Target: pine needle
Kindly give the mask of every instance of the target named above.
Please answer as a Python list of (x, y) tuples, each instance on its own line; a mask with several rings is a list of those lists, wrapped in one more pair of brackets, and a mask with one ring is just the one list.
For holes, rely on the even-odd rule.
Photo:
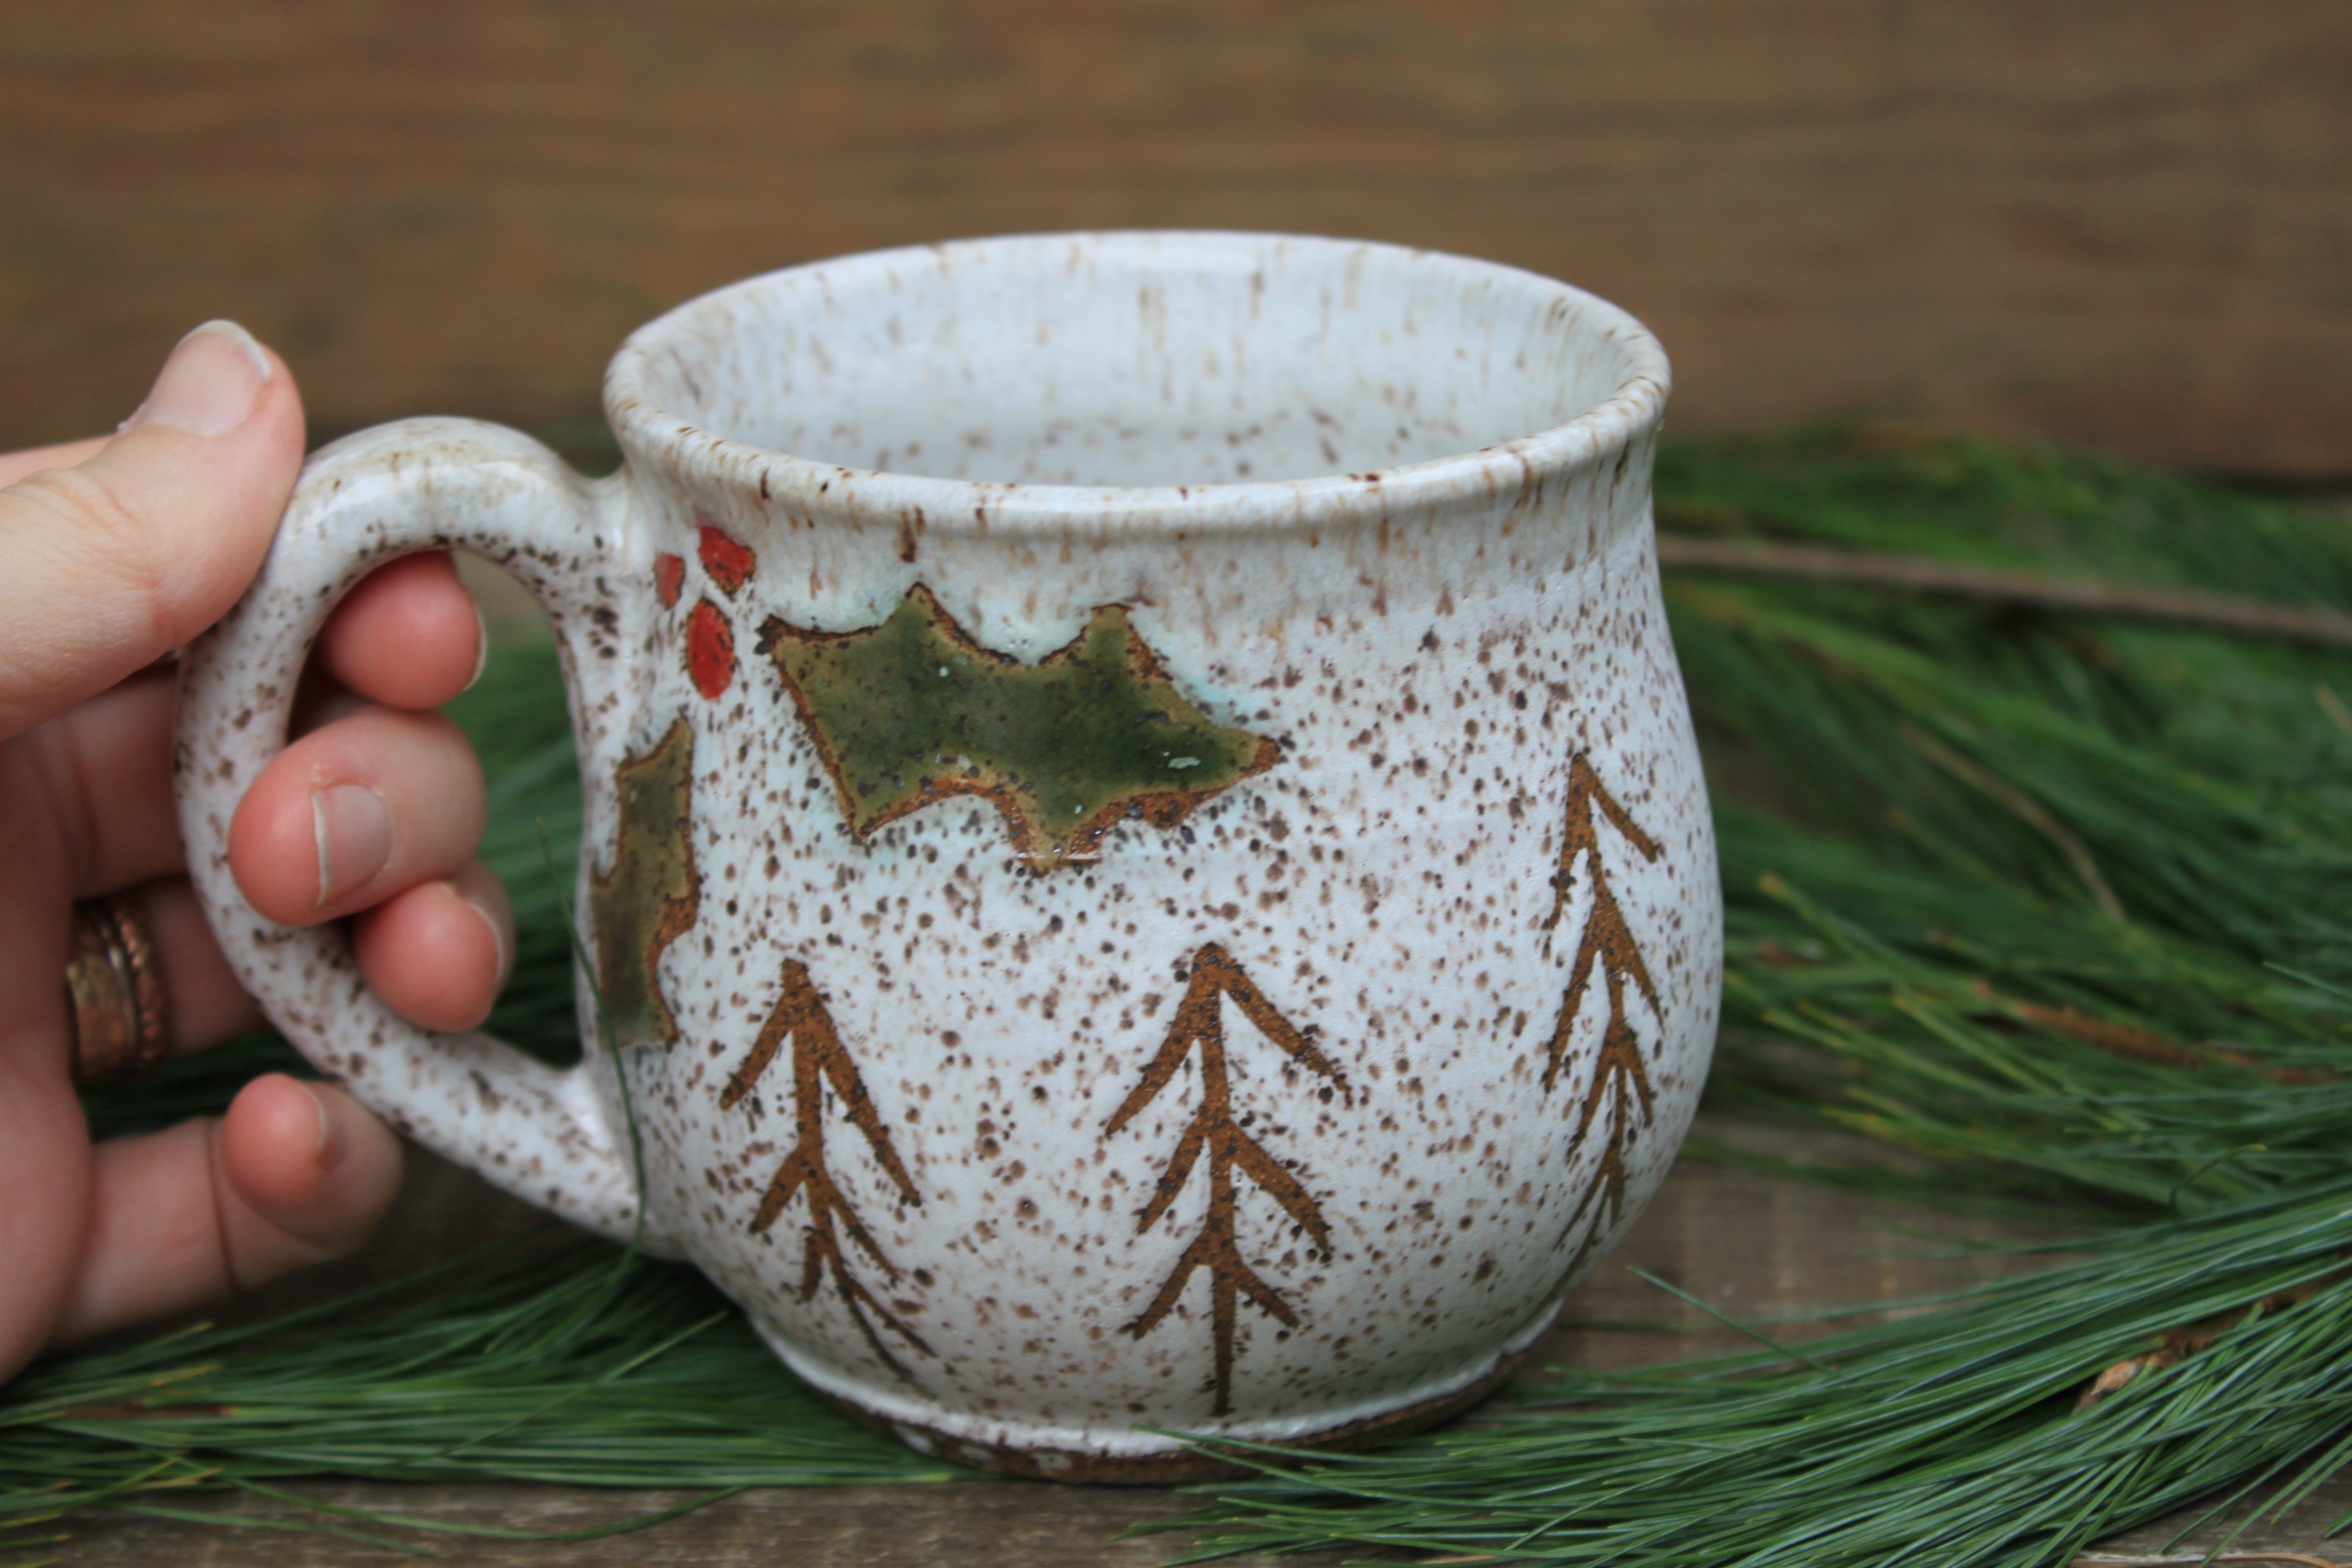
[[(1886, 1197), (2031, 1217), (2070, 1237), (2048, 1268), (1766, 1351), (1625, 1374), (1555, 1369), (1450, 1433), (1349, 1458), (1219, 1443), (1253, 1478), (1208, 1487), (1196, 1554), (1377, 1545), (1486, 1563), (2013, 1565), (2065, 1562), (2096, 1539), (2203, 1500), (2242, 1530), (2265, 1486), (2283, 1510), (2352, 1455), (2352, 659), (2327, 649), (2081, 612), (2051, 596), (1916, 595), (1899, 584), (1760, 580), (1717, 571), (1669, 579), (1668, 605), (1715, 784), (1727, 902), (1727, 1005), (1711, 1100), (1721, 1114), (1844, 1128), (1910, 1152), (1924, 1166), (1787, 1164), (1712, 1144), (1693, 1152)], [(576, 1240), (476, 1259), (258, 1327), (189, 1331), (41, 1363), (0, 1394), (0, 1542), (30, 1551), (77, 1509), (203, 1513), (186, 1496), (326, 1476), (702, 1489), (956, 1475), (845, 1420), (793, 1381), (731, 1309), (689, 1272)], [(2295, 606), (2326, 620), (2352, 611), (2352, 531), (2328, 515), (2056, 450), (1851, 429), (1667, 447), (1658, 469), (1662, 514), (1720, 567), (1762, 550), (1897, 555), (1980, 586), (2032, 579)], [(453, 712), (485, 753), (494, 805), (484, 854), (516, 895), (519, 963), (492, 1026), (550, 1061), (577, 1057), (570, 941), (538, 833), (560, 864), (575, 853), (580, 805), (551, 647), (509, 646)], [(294, 1064), (282, 1042), (257, 1036), (88, 1100), (95, 1131), (128, 1131), (216, 1108), (255, 1070)], [(320, 1518), (331, 1529), (430, 1530), (432, 1521)]]

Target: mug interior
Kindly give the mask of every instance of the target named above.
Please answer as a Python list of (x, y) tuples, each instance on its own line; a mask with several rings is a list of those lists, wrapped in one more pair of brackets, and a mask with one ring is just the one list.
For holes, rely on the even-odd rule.
[(1252, 234), (1146, 233), (1019, 237), (873, 253), (772, 273), (696, 300), (635, 334), (615, 367), (615, 385), (688, 427), (770, 452), (851, 469), (1005, 484), (1102, 487), (1220, 486), (1379, 472), (1501, 446), (1574, 422), (1647, 379), (1663, 393), (1664, 362), (1649, 334), (1617, 309), (1555, 280), (1496, 264), (1371, 243)]

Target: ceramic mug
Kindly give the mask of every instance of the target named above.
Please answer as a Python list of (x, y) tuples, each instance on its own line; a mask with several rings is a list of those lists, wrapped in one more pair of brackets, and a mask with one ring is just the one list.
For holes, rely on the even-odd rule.
[[(524, 1198), (610, 1236), (693, 1261), (735, 1299), (793, 1373), (923, 1449), (1036, 1476), (1152, 1480), (1199, 1471), (1165, 1430), (1335, 1447), (1439, 1419), (1492, 1388), (1655, 1188), (1695, 1107), (1713, 1042), (1720, 975), (1720, 895), (1700, 765), (1658, 591), (1648, 484), (1668, 371), (1655, 340), (1622, 311), (1566, 285), (1489, 263), (1373, 244), (1227, 233), (1130, 233), (992, 239), (858, 256), (759, 277), (688, 303), (632, 335), (609, 369), (604, 400), (625, 466), (592, 482), (515, 432), (460, 419), (407, 420), (339, 440), (310, 461), (256, 587), (186, 658), (178, 788), (195, 881), (235, 969), (292, 1042), (402, 1131)], [(226, 825), (244, 791), (283, 743), (298, 670), (338, 595), (390, 557), (446, 547), (485, 554), (538, 595), (561, 643), (586, 796), (578, 892), (583, 1033), (604, 1035), (570, 1071), (544, 1068), (488, 1037), (421, 1031), (368, 993), (338, 931), (278, 928), (247, 908), (226, 868)], [(642, 1195), (634, 1179), (618, 1075), (644, 1143)]]

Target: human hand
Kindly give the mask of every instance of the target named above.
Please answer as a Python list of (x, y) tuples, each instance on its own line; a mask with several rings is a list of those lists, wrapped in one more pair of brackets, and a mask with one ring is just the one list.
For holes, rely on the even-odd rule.
[[(338, 1089), (271, 1074), (247, 1086), (224, 1116), (92, 1147), (74, 1089), (66, 972), (74, 901), (124, 893), (152, 935), (163, 983), (171, 1049), (198, 1051), (260, 1021), (214, 942), (187, 882), (172, 790), (175, 675), (161, 659), (224, 615), (256, 574), (301, 463), (301, 402), (283, 363), (231, 323), (206, 323), (181, 342), (142, 405), (114, 437), (0, 458), (0, 1379), (40, 1352), (247, 1289), (295, 1266), (347, 1253), (362, 1241), (397, 1189), (400, 1147), (389, 1131)], [(512, 951), (511, 916), (497, 880), (471, 858), (487, 809), (480, 770), (457, 729), (433, 711), (478, 674), (482, 624), (446, 554), (387, 564), (350, 595), (321, 636), (297, 712), (298, 736), (244, 797), (228, 837), (232, 872), (257, 912), (294, 926), (349, 917), (361, 970), (386, 1002), (421, 1026), (469, 1028), (488, 1016)]]

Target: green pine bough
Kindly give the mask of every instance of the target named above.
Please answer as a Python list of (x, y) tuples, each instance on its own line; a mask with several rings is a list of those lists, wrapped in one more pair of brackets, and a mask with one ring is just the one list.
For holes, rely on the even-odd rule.
[[(1491, 1563), (1803, 1565), (2063, 1563), (2092, 1538), (2255, 1481), (2292, 1473), (2305, 1486), (2345, 1458), (2352, 1358), (2352, 1290), (2305, 1291), (2341, 1276), (2352, 1179), (2338, 1179), (2171, 1224), (2129, 1229), (2097, 1241), (2082, 1262), (1973, 1291), (1937, 1312), (1802, 1345), (1803, 1358), (1766, 1353), (1627, 1375), (1556, 1373), (1522, 1388), (1507, 1412), (1427, 1444), (1221, 1487), (1202, 1555), (1353, 1543), (1429, 1549)], [(2187, 1322), (2237, 1316), (2215, 1342), (2076, 1413), (2078, 1393), (2095, 1373), (2159, 1347)]]
[[(1204, 1487), (1192, 1555), (1374, 1545), (1501, 1564), (2040, 1564), (2192, 1503), (2235, 1522), (2297, 1501), (2352, 1449), (2352, 656), (1974, 597), (1698, 573), (1670, 576), (1667, 600), (1716, 786), (1729, 922), (1726, 1011), (1710, 1104), (1720, 1116), (1833, 1125), (1901, 1148), (1907, 1161), (1794, 1167), (1706, 1143), (1691, 1152), (1895, 1197), (2028, 1217), (2067, 1239), (2049, 1265), (1791, 1348), (1626, 1373), (1546, 1373), (1450, 1431), (1369, 1455), (1310, 1459), (1223, 1445), (1249, 1478)], [(0, 1394), (0, 1550), (32, 1550), (79, 1509), (233, 1520), (191, 1493), (236, 1488), (278, 1499), (299, 1478), (518, 1480), (690, 1489), (957, 1477), (845, 1421), (795, 1384), (724, 1301), (688, 1271), (560, 1237), (254, 1328), (193, 1331), (37, 1363)], [(1874, 552), (2330, 610), (2352, 610), (2352, 531), (2339, 516), (2041, 447), (1828, 428), (1775, 441), (1670, 446), (1657, 474), (1663, 524), (1681, 533)], [(492, 1027), (553, 1060), (576, 1053), (569, 945), (555, 878), (577, 841), (578, 797), (551, 648), (520, 642), (454, 708), (494, 779), (487, 857), (517, 896), (519, 963)], [(283, 1043), (259, 1036), (88, 1100), (94, 1131), (125, 1132), (216, 1108), (254, 1071), (293, 1064)], [(436, 1521), (319, 1513), (320, 1528), (415, 1540)]]

